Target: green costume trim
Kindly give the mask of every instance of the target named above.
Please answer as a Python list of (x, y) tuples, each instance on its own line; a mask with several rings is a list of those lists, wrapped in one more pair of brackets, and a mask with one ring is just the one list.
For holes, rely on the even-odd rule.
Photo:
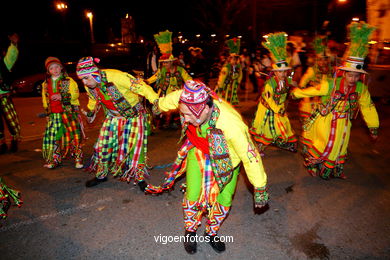
[[(187, 162), (186, 177), (187, 183), (186, 198), (190, 201), (197, 201), (201, 193), (202, 179), (202, 175), (201, 171), (199, 167), (199, 163), (195, 155), (195, 147), (188, 152), (187, 157)], [(223, 190), (219, 193), (217, 198), (217, 202), (226, 207), (230, 207), (232, 202), (232, 198), (235, 192), (238, 176), (240, 171), (240, 167), (236, 167), (233, 172), (231, 180), (226, 185)], [(209, 128), (209, 124), (206, 124), (201, 127), (201, 133), (197, 135), (205, 138), (207, 135), (207, 129)]]

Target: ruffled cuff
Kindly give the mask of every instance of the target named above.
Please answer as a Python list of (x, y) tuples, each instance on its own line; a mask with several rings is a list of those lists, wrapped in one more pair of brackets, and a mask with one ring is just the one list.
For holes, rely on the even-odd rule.
[(267, 187), (266, 186), (262, 186), (264, 187), (256, 188), (254, 190), (254, 201), (256, 205), (260, 205), (263, 206), (267, 204), (269, 200), (269, 195), (267, 191)]

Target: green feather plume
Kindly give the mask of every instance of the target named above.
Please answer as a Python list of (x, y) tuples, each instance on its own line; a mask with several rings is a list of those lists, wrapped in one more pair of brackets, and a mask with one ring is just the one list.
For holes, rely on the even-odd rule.
[(327, 39), (325, 36), (325, 38), (320, 36), (316, 36), (312, 44), (314, 50), (316, 54), (325, 54), (326, 46), (324, 43), (324, 40), (326, 43)]
[(348, 51), (348, 56), (364, 58), (367, 56), (368, 52), (368, 46), (369, 39), (371, 35), (375, 30), (376, 28), (362, 21), (363, 22), (357, 23), (359, 22), (352, 22), (348, 27), (349, 31), (350, 43)]
[(231, 39), (226, 41), (226, 45), (227, 45), (229, 49), (229, 53), (232, 54), (239, 54), (240, 48), (240, 39), (236, 38)]
[(287, 41), (286, 33), (284, 32), (280, 32), (276, 33), (272, 33), (267, 35), (267, 41), (262, 43), (262, 45), (270, 51), (271, 55), (271, 56), (275, 62), (286, 60), (287, 56), (286, 46), (287, 42), (286, 39)]
[(172, 32), (171, 32), (167, 30), (165, 31), (157, 33), (159, 34), (154, 34), (154, 37), (157, 43), (157, 44), (161, 44), (170, 43), (172, 40)]

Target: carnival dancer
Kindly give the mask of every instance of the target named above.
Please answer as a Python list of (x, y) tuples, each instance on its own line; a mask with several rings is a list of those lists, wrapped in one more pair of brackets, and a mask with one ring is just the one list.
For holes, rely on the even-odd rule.
[(306, 147), (304, 155), (305, 162), (308, 172), (314, 176), (318, 174), (322, 179), (329, 179), (331, 176), (345, 179), (346, 177), (343, 171), (350, 136), (351, 120), (357, 116), (359, 108), (368, 127), (373, 140), (377, 139), (379, 123), (378, 115), (369, 93), (367, 85), (363, 83), (367, 72), (363, 70), (364, 60), (368, 52), (368, 40), (375, 28), (364, 22), (357, 23), (353, 22), (348, 26), (350, 39), (350, 43), (345, 55), (346, 59), (343, 65), (336, 70), (337, 76), (331, 81), (324, 80), (319, 87), (313, 87), (305, 89), (294, 89), (291, 94), (296, 98), (321, 96), (321, 103), (319, 108), (311, 116), (304, 126), (305, 133), (304, 140)]
[[(315, 54), (315, 64), (307, 69), (305, 73), (302, 77), (299, 83), (299, 87), (302, 89), (307, 88), (313, 86), (319, 86), (319, 83), (323, 80), (332, 79), (334, 71), (330, 61), (329, 51), (327, 48), (327, 38), (320, 36), (316, 36), (313, 42), (313, 46)], [(316, 108), (319, 101), (319, 97), (314, 97), (310, 98), (306, 97), (301, 100), (299, 106), (300, 114), (303, 123), (309, 117)]]
[(240, 39), (236, 38), (232, 38), (234, 39), (227, 40), (226, 44), (229, 50), (230, 55), (226, 62), (223, 66), (218, 78), (216, 89), (216, 92), (228, 102), (234, 106), (239, 104), (239, 101), (237, 93), (238, 87), (241, 83), (243, 75), (239, 53), (240, 49)]
[(0, 62), (0, 154), (6, 153), (8, 149), (6, 142), (4, 130), (4, 121), (11, 135), (11, 141), (10, 152), (16, 152), (18, 148), (18, 143), (20, 136), (20, 126), (17, 114), (11, 97), (10, 76), (11, 70), (15, 63), (18, 57), (19, 52), (17, 46), (19, 40), (19, 36), (15, 33), (8, 36), (10, 43), (5, 55)]
[(291, 69), (286, 61), (286, 34), (282, 32), (267, 35), (267, 42), (263, 42), (263, 46), (269, 50), (273, 61), (272, 68), (273, 75), (266, 81), (260, 97), (260, 101), (251, 127), (250, 132), (258, 143), (259, 149), (262, 155), (264, 155), (264, 151), (267, 146), (271, 144), (292, 152), (297, 152), (297, 139), (293, 131), (286, 113), (287, 101), (290, 86), (294, 83), (288, 76), (288, 71)]
[(12, 189), (7, 186), (1, 177), (0, 178), (0, 218), (4, 219), (7, 218), (7, 214), (8, 210), (11, 205), (12, 201), (20, 208), (23, 203), (23, 202), (21, 198), (21, 194), (19, 191), (15, 190)]
[(66, 158), (69, 153), (75, 160), (75, 167), (79, 169), (83, 167), (83, 153), (81, 147), (83, 137), (82, 122), (80, 114), (79, 92), (78, 85), (72, 78), (68, 76), (61, 61), (55, 57), (48, 57), (45, 62), (45, 66), (47, 75), (46, 79), (42, 85), (42, 98), (43, 106), (46, 111), (47, 119), (47, 123), (43, 141), (43, 150), (42, 148), (43, 157), (46, 162), (45, 167), (51, 169), (59, 166), (62, 162), (62, 158)]
[(91, 187), (99, 184), (107, 180), (107, 176), (110, 172), (115, 176), (119, 176), (121, 180), (129, 182), (134, 178), (134, 183), (138, 184), (143, 191), (146, 186), (145, 177), (148, 173), (146, 164), (147, 142), (147, 123), (146, 112), (141, 98), (145, 96), (151, 103), (159, 97), (153, 90), (153, 89), (140, 79), (136, 79), (131, 75), (121, 71), (112, 69), (100, 69), (94, 64), (100, 60), (89, 57), (84, 57), (78, 61), (76, 72), (78, 76), (82, 81), (85, 86), (89, 98), (88, 107), (88, 111), (83, 112), (88, 117), (88, 122), (92, 122), (95, 117), (100, 105), (104, 108), (106, 115), (97, 140), (94, 147), (94, 152), (89, 165), (88, 170), (96, 174), (96, 177), (86, 182), (86, 187)]
[(222, 223), (229, 213), (240, 169), (240, 165), (242, 161), (248, 177), (254, 188), (254, 199), (255, 207), (262, 207), (268, 202), (268, 194), (266, 190), (266, 176), (258, 150), (252, 142), (248, 129), (239, 113), (226, 102), (221, 99), (203, 83), (191, 80), (185, 82), (184, 89), (174, 92), (159, 100), (156, 104), (161, 111), (179, 108), (181, 115), (183, 144), (178, 152), (178, 156), (171, 170), (168, 174), (162, 186), (153, 186), (149, 184), (146, 190), (147, 193), (161, 193), (172, 188), (176, 179), (186, 172), (186, 192), (183, 199), (183, 203), (185, 235), (187, 239), (184, 243), (185, 250), (192, 255), (197, 249), (196, 238), (196, 231), (201, 223), (202, 215), (207, 214), (208, 221), (206, 225), (205, 235), (209, 240), (212, 248), (218, 252), (225, 251), (225, 244), (219, 240), (217, 234)]
[[(164, 96), (176, 90), (181, 89), (185, 81), (192, 79), (192, 78), (183, 67), (174, 62), (178, 59), (172, 55), (173, 48), (172, 47), (172, 32), (167, 30), (154, 35), (157, 44), (160, 50), (161, 54), (159, 61), (161, 65), (160, 67), (154, 75), (145, 81), (147, 84), (151, 84), (155, 82), (156, 88), (158, 92), (159, 96)], [(171, 112), (163, 113), (164, 117), (165, 123), (163, 127), (166, 128), (170, 127), (175, 129), (179, 127), (173, 118), (175, 113), (174, 111), (169, 111)]]

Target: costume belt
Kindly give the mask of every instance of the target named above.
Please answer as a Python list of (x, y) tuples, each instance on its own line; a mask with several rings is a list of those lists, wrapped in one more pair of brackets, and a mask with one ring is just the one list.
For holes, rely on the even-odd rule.
[(116, 110), (107, 109), (107, 116), (117, 118), (125, 118)]
[(263, 106), (270, 110), (272, 110), (269, 105), (263, 97), (260, 97), (260, 101)]

